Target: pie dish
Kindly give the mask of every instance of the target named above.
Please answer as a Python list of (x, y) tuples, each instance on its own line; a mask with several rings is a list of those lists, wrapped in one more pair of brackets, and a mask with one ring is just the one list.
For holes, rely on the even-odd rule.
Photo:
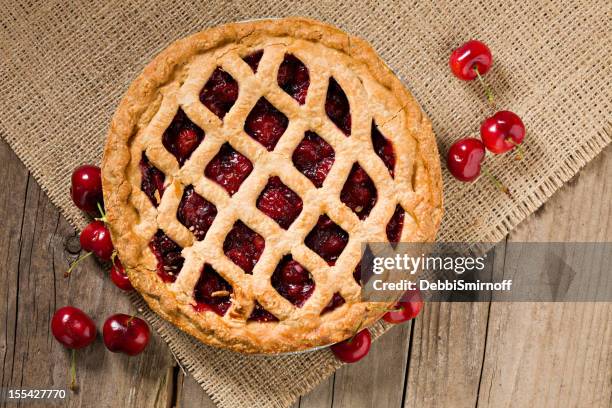
[(301, 18), (288, 18), (221, 25), (178, 41), (159, 54), (130, 86), (111, 121), (102, 166), (104, 201), (113, 241), (132, 283), (155, 312), (204, 343), (246, 353), (274, 353), (303, 350), (340, 341), (381, 318), (385, 307), (360, 301), (360, 260), (362, 242), (433, 241), (442, 216), (442, 184), (438, 152), (430, 123), (408, 91), (366, 42), (320, 22)]

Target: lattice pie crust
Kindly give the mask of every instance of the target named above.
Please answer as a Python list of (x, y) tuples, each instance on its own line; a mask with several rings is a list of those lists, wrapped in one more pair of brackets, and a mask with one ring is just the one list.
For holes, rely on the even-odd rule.
[[(154, 311), (206, 344), (251, 353), (270, 353), (300, 350), (340, 341), (380, 318), (384, 308), (360, 301), (360, 283), (354, 278), (362, 241), (383, 242), (388, 239), (387, 226), (397, 209), (404, 212), (400, 241), (433, 241), (442, 216), (442, 186), (438, 154), (430, 123), (407, 90), (365, 42), (330, 26), (311, 20), (293, 18), (221, 25), (178, 41), (159, 54), (130, 86), (111, 123), (103, 161), (104, 200), (114, 243), (132, 282)], [(317, 134), (320, 146), (333, 147), (333, 163), (320, 187), (296, 167), (294, 153), (309, 131)], [(277, 221), (259, 209), (257, 200), (271, 180), (279, 181), (301, 199), (301, 212), (287, 221)], [(325, 259), (304, 243), (324, 214), (348, 234), (348, 242), (336, 260)], [(237, 153), (253, 166), (236, 191), (210, 176), (208, 165), (223, 152)], [(350, 207), (341, 200), (341, 193), (356, 163), (370, 178), (376, 191), (374, 208)], [(272, 274), (288, 255), (309, 273), (299, 298), (286, 298), (273, 285)], [(245, 132), (245, 122), (256, 106), (273, 110), (285, 128), (277, 142), (260, 141)], [(207, 231), (185, 225), (177, 214), (183, 198), (195, 192), (199, 195), (197, 203), (207, 202), (211, 223)], [(227, 236), (238, 221), (248, 227), (241, 244), (261, 253), (252, 270), (227, 255)], [(202, 92), (213, 75), (226, 75), (231, 90), (238, 86), (237, 100), (208, 109), (202, 101)], [(308, 83), (291, 95), (279, 85), (279, 68), (288, 57), (301, 70), (307, 69)], [(165, 131), (186, 118), (195, 150), (182, 157), (164, 138)], [(330, 86), (339, 86), (350, 106), (349, 125), (332, 120), (325, 108)], [(160, 264), (162, 235), (181, 252), (175, 268)], [(391, 168), (373, 146), (373, 128), (392, 146), (394, 162)], [(198, 304), (194, 296), (196, 285), (205, 285), (210, 272), (221, 289), (204, 296), (210, 304)], [(255, 71), (247, 58), (254, 55), (260, 59)]]

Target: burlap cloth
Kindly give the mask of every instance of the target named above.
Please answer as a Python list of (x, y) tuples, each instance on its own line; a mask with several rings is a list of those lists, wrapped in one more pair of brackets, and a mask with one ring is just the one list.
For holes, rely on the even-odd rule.
[[(447, 65), (450, 51), (468, 38), (480, 38), (492, 48), (496, 64), (486, 78), (495, 91), (498, 106), (518, 113), (527, 125), (526, 158), (518, 162), (509, 155), (487, 158), (490, 169), (513, 191), (513, 200), (500, 193), (484, 179), (468, 185), (454, 181), (445, 170), (446, 215), (439, 236), (442, 241), (497, 241), (540, 205), (612, 140), (612, 21), (610, 1), (575, 1), (560, 0), (537, 2), (497, 1), (487, 5), (480, 1), (409, 4), (413, 2), (355, 1), (328, 2), (249, 0), (243, 1), (148, 3), (144, 1), (98, 2), (71, 5), (62, 1), (26, 2), (22, 3), (0, 0), (2, 10), (0, 40), (0, 93), (1, 97), (0, 132), (65, 216), (77, 229), (87, 222), (68, 197), (69, 179), (72, 169), (81, 163), (100, 163), (108, 121), (127, 86), (153, 56), (176, 39), (223, 22), (271, 16), (302, 15), (327, 21), (370, 41), (380, 54), (406, 83), (431, 118), (443, 153), (455, 139), (477, 133), (482, 119), (492, 113), (477, 83), (464, 83), (452, 77)], [(220, 407), (284, 407), (328, 376), (340, 365), (327, 350), (282, 357), (247, 357), (203, 346), (148, 312), (140, 299), (135, 301), (178, 358)], [(385, 330), (382, 326), (375, 327), (376, 335)]]

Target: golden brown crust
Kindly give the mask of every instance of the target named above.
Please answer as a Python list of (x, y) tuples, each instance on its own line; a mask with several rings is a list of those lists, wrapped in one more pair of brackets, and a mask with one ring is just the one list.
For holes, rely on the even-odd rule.
[[(442, 217), (442, 181), (437, 147), (430, 123), (412, 96), (366, 42), (320, 22), (301, 18), (289, 18), (222, 25), (177, 41), (158, 55), (128, 89), (111, 122), (102, 167), (105, 206), (115, 246), (133, 284), (153, 310), (183, 330), (207, 344), (247, 353), (272, 353), (300, 350), (344, 340), (359, 328), (371, 325), (384, 313), (384, 306), (359, 301), (359, 285), (346, 283), (358, 261), (360, 242), (354, 242), (353, 235), (364, 241), (385, 241), (384, 228), (398, 202), (407, 212), (401, 241), (433, 241)], [(362, 226), (348, 207), (317, 198), (290, 169), (274, 168), (287, 154), (280, 145), (278, 156), (256, 163), (267, 174), (287, 171), (291, 188), (306, 195), (304, 212), (313, 212), (310, 218), (301, 215), (290, 229), (293, 238), (302, 240), (323, 210), (351, 234), (351, 241), (332, 270), (307, 248), (282, 241), (280, 232), (256, 214), (245, 210), (248, 225), (266, 237), (266, 249), (252, 276), (243, 273), (220, 252), (220, 244), (237, 215), (215, 222), (204, 241), (196, 242), (191, 234), (175, 222), (176, 205), (181, 198), (184, 180), (194, 180), (196, 189), (213, 197), (216, 202), (231, 206), (233, 201), (217, 188), (197, 179), (198, 172), (223, 140), (214, 141), (221, 124), (190, 96), (199, 90), (214, 67), (221, 63), (232, 66), (231, 56), (262, 47), (272, 54), (284, 54), (285, 50), (299, 53), (311, 72), (311, 88), (316, 88), (317, 72), (342, 77), (356, 123), (377, 118), (378, 127), (391, 138), (397, 157), (395, 180), (390, 178), (381, 161), (359, 143), (359, 135), (352, 136), (344, 149), (360, 149), (365, 162), (360, 161), (379, 189), (379, 204)], [(318, 287), (303, 309), (293, 308), (270, 288), (269, 277), (283, 251), (289, 251), (313, 273)], [(212, 145), (196, 150), (191, 161), (197, 164), (179, 169), (174, 158), (161, 148), (160, 136), (180, 105), (205, 131)], [(212, 312), (197, 312), (192, 308), (191, 291), (204, 261), (212, 264), (234, 287), (233, 305), (223, 318)], [(159, 226), (184, 247), (185, 265), (176, 283), (170, 285), (162, 282), (155, 273), (155, 258), (147, 245)], [(140, 189), (138, 163), (143, 149), (168, 176), (169, 184), (158, 210), (150, 204)], [(245, 321), (253, 306), (254, 297), (281, 318), (278, 323), (254, 323)], [(337, 288), (347, 303), (330, 313), (319, 315)], [(340, 189), (347, 172), (340, 170), (325, 179), (328, 190)], [(252, 183), (237, 193), (245, 202), (254, 198), (261, 186)], [(249, 158), (263, 155), (247, 142), (232, 139)], [(298, 112), (283, 96), (271, 91), (275, 106)], [(243, 123), (245, 113), (236, 105), (234, 119)], [(189, 70), (195, 66), (201, 70), (197, 77)], [(317, 122), (308, 126), (327, 126)], [(241, 95), (251, 90), (240, 88)], [(234, 120), (228, 113), (227, 122)]]

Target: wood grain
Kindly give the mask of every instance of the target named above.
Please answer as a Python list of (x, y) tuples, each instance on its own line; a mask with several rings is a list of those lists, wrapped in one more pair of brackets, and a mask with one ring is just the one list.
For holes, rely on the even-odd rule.
[[(429, 303), (415, 322), (394, 328), (373, 345), (371, 353), (363, 361), (342, 368), (295, 404), (293, 408), (382, 407), (521, 407), (536, 406), (612, 407), (612, 303), (475, 303)], [(65, 251), (65, 241), (76, 235), (4, 142), (0, 141), (0, 217), (3, 221), (0, 237), (0, 277), (2, 284), (0, 356), (3, 362), (1, 387), (66, 388), (69, 354), (50, 335), (49, 322), (54, 310), (66, 304), (73, 304), (89, 312), (99, 326), (108, 315), (119, 312), (134, 313), (127, 298), (110, 283), (103, 268), (93, 260), (87, 259), (68, 280), (62, 275), (75, 256)], [(190, 376), (184, 376), (161, 339), (154, 334), (151, 345), (142, 356), (132, 358), (107, 352), (99, 337), (92, 347), (79, 352), (78, 370), (80, 390), (67, 401), (58, 401), (54, 406), (210, 407), (216, 406)], [(612, 147), (608, 150), (507, 237), (507, 241), (612, 241)], [(504, 262), (496, 262), (495, 273), (504, 273)], [(496, 255), (503, 259), (506, 248), (502, 246)]]
[[(66, 388), (68, 381), (69, 353), (55, 340), (50, 332), (49, 322), (56, 309), (69, 304), (82, 308), (93, 318), (99, 328), (107, 316), (118, 312), (133, 313), (130, 302), (105, 276), (106, 272), (92, 259), (88, 259), (67, 279), (62, 276), (74, 256), (64, 252), (64, 239), (75, 234), (4, 142), (0, 142), (0, 188), (1, 194), (0, 211), (5, 226), (0, 234), (0, 248), (2, 291), (4, 301), (0, 303), (0, 332), (4, 333), (0, 349), (3, 366), (1, 383), (3, 387), (22, 388)], [(173, 361), (164, 342), (155, 335), (145, 353), (135, 358), (107, 352), (99, 336), (93, 345), (78, 352), (77, 372), (80, 392), (70, 395), (68, 406), (115, 406), (120, 402), (126, 406), (167, 407), (171, 403)], [(59, 400), (56, 405), (65, 406)]]

